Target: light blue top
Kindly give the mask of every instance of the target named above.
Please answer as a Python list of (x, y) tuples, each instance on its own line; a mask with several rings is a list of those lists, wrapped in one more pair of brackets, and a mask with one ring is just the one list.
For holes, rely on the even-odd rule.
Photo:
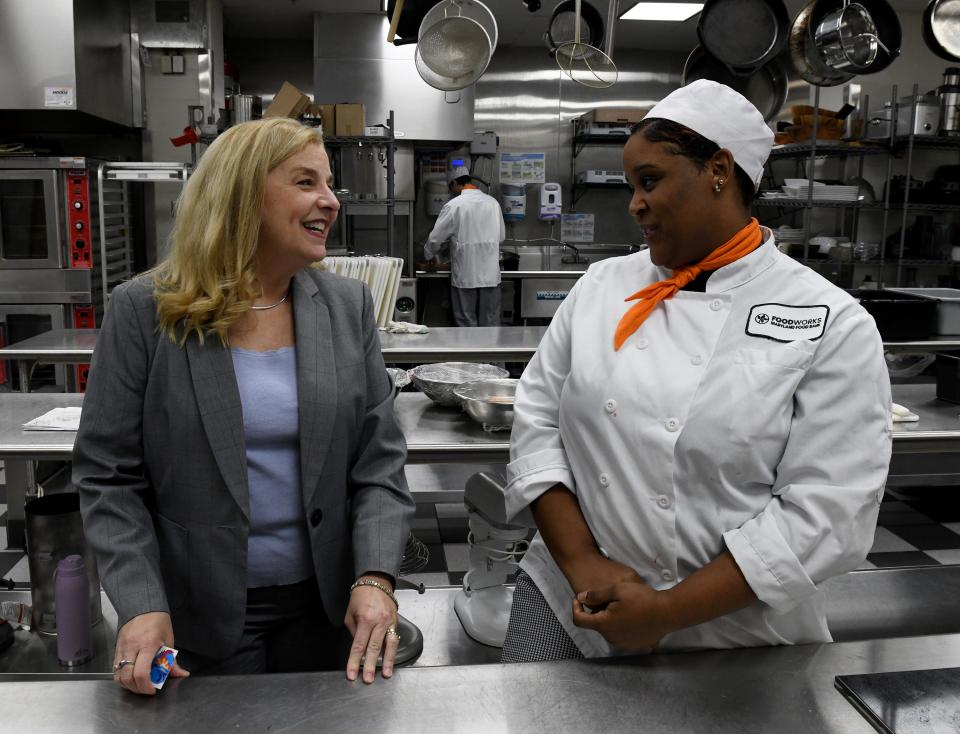
[(248, 543), (248, 588), (295, 583), (311, 576), (314, 572), (302, 496), (300, 474), (299, 429), (295, 347), (260, 352), (231, 348), (233, 362), (241, 399), (245, 436), (249, 492), (250, 524)]

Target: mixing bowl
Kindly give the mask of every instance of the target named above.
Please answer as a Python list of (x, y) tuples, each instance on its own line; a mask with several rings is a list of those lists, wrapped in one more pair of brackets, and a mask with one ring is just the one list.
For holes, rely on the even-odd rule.
[(512, 425), (514, 416), (514, 398), (519, 379), (489, 379), (463, 384), (454, 390), (454, 395), (459, 398), (466, 413), (488, 431), (509, 429)]
[(509, 372), (502, 368), (489, 364), (462, 362), (446, 362), (434, 364), (420, 365), (411, 369), (409, 373), (413, 384), (438, 405), (446, 407), (460, 407), (460, 401), (454, 394), (454, 389), (463, 384), (473, 381), (509, 377)]

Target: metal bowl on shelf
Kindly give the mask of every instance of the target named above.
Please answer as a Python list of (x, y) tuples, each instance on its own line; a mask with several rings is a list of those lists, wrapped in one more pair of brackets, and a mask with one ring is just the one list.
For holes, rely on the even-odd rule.
[(464, 411), (487, 431), (510, 429), (514, 416), (514, 402), (518, 379), (503, 378), (478, 381), (464, 384), (454, 390), (454, 394), (461, 402)]
[(446, 362), (442, 363), (420, 365), (411, 369), (409, 374), (414, 385), (438, 405), (445, 407), (459, 407), (461, 403), (454, 393), (455, 389), (463, 384), (475, 381), (509, 377), (509, 372), (505, 369), (489, 364), (465, 362)]

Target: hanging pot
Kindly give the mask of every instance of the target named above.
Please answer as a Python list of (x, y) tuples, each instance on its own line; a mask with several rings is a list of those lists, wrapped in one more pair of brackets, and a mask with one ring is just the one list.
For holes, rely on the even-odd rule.
[(698, 38), (705, 51), (725, 65), (734, 74), (749, 75), (774, 58), (786, 45), (789, 26), (789, 15), (782, 0), (707, 0), (700, 13), (697, 29)]
[(858, 72), (862, 74), (875, 74), (887, 68), (900, 54), (902, 42), (902, 31), (898, 15), (887, 0), (857, 0), (867, 11), (873, 20), (877, 33), (879, 48), (875, 59), (866, 70)]
[[(836, 69), (827, 64), (815, 38), (815, 32), (830, 15), (844, 9), (844, 0), (811, 0), (801, 10), (791, 24), (788, 41), (790, 59), (796, 73), (810, 84), (827, 87), (845, 83), (854, 77), (855, 73), (852, 69)], [(875, 27), (878, 47), (874, 60), (867, 66), (856, 72), (860, 74), (874, 74), (888, 67), (899, 56), (902, 37), (900, 24), (896, 13), (886, 0), (858, 0), (858, 4), (864, 8), (871, 18)]]
[(811, 0), (800, 11), (791, 25), (788, 40), (789, 57), (794, 70), (803, 80), (813, 85), (827, 87), (843, 84), (852, 79), (854, 74), (833, 69), (824, 64), (814, 43), (812, 30), (826, 14), (826, 5), (815, 0)]
[(725, 65), (704, 50), (702, 46), (697, 46), (689, 55), (685, 63), (682, 78), (682, 86), (698, 79), (707, 79), (727, 85), (740, 93), (756, 106), (768, 123), (776, 117), (786, 100), (788, 89), (788, 73), (778, 57), (773, 58), (749, 76), (734, 73)]
[(875, 59), (880, 48), (877, 30), (872, 17), (863, 5), (857, 2), (851, 2), (826, 16), (814, 30), (814, 42), (824, 63), (831, 68), (838, 71), (861, 72), (868, 70)]
[(923, 37), (926, 44), (931, 51), (939, 57), (949, 61), (960, 61), (960, 0), (932, 0), (925, 9), (923, 16)]

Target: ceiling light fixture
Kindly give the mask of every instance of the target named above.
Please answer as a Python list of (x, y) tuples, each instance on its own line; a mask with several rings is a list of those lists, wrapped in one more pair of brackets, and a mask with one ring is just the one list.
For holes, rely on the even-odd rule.
[(387, 13), (388, 9), (388, 4), (389, 0), (382, 0), (381, 5), (381, 10), (383, 13)]
[(637, 20), (670, 21), (678, 22), (687, 20), (700, 12), (703, 7), (703, 3), (671, 2), (648, 2), (640, 1), (619, 17), (624, 20)]

